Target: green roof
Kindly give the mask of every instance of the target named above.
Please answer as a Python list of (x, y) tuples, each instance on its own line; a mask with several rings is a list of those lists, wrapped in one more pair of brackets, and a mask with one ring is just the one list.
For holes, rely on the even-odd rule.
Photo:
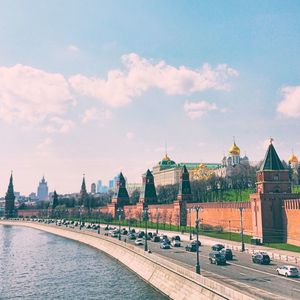
[[(187, 169), (194, 169), (198, 168), (201, 163), (200, 162), (196, 163), (186, 163), (182, 162), (184, 163), (178, 163), (177, 166), (179, 167), (183, 167), (185, 165)], [(204, 163), (205, 167), (209, 169), (216, 169), (222, 166), (220, 165), (222, 164), (216, 163)]]
[(260, 171), (277, 170), (285, 170), (285, 169), (272, 143), (270, 143), (263, 162), (260, 168)]

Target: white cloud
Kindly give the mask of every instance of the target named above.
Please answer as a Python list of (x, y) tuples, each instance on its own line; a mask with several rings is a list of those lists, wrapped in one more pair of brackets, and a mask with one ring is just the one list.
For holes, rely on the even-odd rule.
[(49, 120), (50, 121), (48, 125), (44, 127), (44, 130), (48, 133), (67, 133), (72, 129), (73, 129), (75, 125), (73, 121), (71, 120), (63, 119), (59, 117), (54, 117)]
[(283, 88), (282, 87), (281, 92), (283, 97), (281, 101), (279, 103), (277, 107), (277, 111), (284, 116), (287, 117), (295, 118), (300, 117), (300, 86), (287, 86)]
[(40, 156), (47, 156), (49, 152), (49, 147), (53, 144), (53, 140), (49, 137), (48, 137), (44, 139), (41, 143), (37, 145), (36, 150), (37, 148), (37, 154)]
[(24, 65), (19, 64), (12, 67), (0, 67), (0, 119), (9, 123), (19, 121), (26, 123), (34, 124), (42, 122), (52, 116), (63, 115), (67, 110), (69, 106), (75, 103), (74, 99), (69, 90), (68, 82), (65, 79), (63, 75), (56, 73), (50, 73)]
[(187, 101), (184, 105), (184, 110), (189, 118), (193, 120), (199, 118), (200, 118), (204, 115), (209, 111), (216, 110), (218, 109), (216, 104), (214, 103), (210, 103), (206, 101), (192, 102)]
[(79, 52), (79, 48), (76, 46), (72, 44), (71, 43), (68, 47), (68, 51), (75, 53)]
[(133, 140), (135, 136), (134, 133), (129, 131), (129, 132), (126, 133), (126, 138), (129, 140)]
[(81, 123), (85, 124), (86, 123), (93, 121), (98, 121), (102, 122), (111, 118), (111, 114), (112, 115), (110, 110), (106, 109), (88, 108), (84, 113), (84, 114), (81, 119)]
[(163, 61), (156, 63), (141, 57), (134, 53), (121, 56), (126, 70), (110, 70), (107, 75), (106, 79), (85, 76), (80, 74), (70, 77), (69, 82), (75, 92), (98, 99), (107, 105), (113, 107), (119, 107), (129, 104), (133, 98), (137, 97), (151, 88), (159, 88), (169, 95), (184, 95), (209, 89), (226, 90), (230, 89), (228, 82), (229, 78), (238, 75), (237, 71), (224, 64), (218, 66), (214, 69), (208, 64), (204, 64), (201, 69), (192, 70), (184, 66), (176, 67), (167, 64)]

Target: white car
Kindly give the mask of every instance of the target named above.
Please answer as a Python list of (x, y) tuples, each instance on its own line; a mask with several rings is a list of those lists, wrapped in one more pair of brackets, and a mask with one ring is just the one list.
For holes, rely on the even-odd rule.
[(144, 240), (141, 238), (139, 238), (135, 240), (135, 244), (138, 245), (144, 245)]
[(279, 275), (283, 275), (287, 277), (295, 277), (299, 276), (299, 272), (297, 268), (293, 266), (285, 265), (284, 266), (278, 267), (276, 270), (277, 274)]
[(181, 242), (177, 240), (173, 240), (171, 243), (172, 246), (175, 247), (180, 247), (181, 246)]

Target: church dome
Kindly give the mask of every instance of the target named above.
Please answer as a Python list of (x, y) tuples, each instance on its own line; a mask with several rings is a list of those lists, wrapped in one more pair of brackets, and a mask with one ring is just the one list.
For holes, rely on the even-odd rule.
[(289, 158), (288, 162), (291, 163), (298, 163), (298, 159), (293, 153)]
[(240, 155), (240, 148), (237, 146), (235, 142), (234, 142), (229, 150), (229, 153), (232, 155)]
[(172, 160), (171, 160), (169, 156), (166, 154), (163, 158), (159, 163), (160, 166), (174, 166), (177, 164)]

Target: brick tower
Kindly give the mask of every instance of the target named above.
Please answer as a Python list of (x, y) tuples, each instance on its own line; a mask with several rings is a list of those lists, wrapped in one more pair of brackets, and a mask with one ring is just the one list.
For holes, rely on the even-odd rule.
[(273, 145), (273, 140), (270, 138), (270, 143), (263, 162), (257, 174), (256, 193), (251, 195), (250, 196), (252, 214), (253, 234), (254, 237), (260, 239), (262, 243), (269, 242), (284, 242), (286, 239), (286, 233), (284, 232), (283, 215), (283, 201), (286, 199), (292, 199), (297, 197), (297, 194), (291, 194), (291, 183), (289, 179), (289, 173), (287, 169), (285, 169)]

